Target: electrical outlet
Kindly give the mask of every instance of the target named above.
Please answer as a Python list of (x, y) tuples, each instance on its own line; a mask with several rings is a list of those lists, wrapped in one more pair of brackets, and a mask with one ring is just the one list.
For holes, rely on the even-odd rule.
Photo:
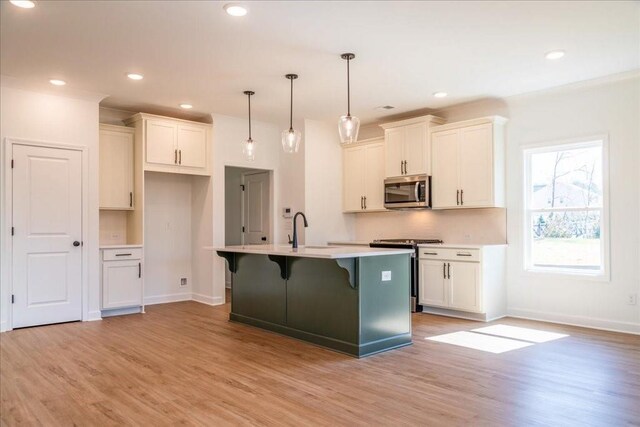
[(391, 281), (391, 271), (382, 271), (381, 276), (381, 281)]
[(637, 303), (637, 294), (635, 293), (633, 293), (628, 295), (628, 304), (631, 305), (636, 305)]
[(186, 286), (187, 284), (187, 278), (181, 278), (180, 281), (180, 286)]

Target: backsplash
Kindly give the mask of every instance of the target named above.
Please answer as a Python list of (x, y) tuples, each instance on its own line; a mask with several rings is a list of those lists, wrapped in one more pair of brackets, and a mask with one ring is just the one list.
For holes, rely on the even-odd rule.
[(447, 243), (499, 244), (507, 242), (506, 227), (506, 208), (488, 208), (484, 209), (394, 211), (375, 213), (356, 214), (354, 241), (368, 241), (381, 238), (432, 238), (441, 239)]

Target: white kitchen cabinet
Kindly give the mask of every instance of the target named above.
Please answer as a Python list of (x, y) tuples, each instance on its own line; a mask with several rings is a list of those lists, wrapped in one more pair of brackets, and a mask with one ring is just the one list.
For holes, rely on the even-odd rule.
[(507, 119), (497, 116), (448, 124), (434, 127), (431, 132), (433, 172), (432, 177), (432, 209), (448, 209), (494, 207), (504, 207), (505, 199), (505, 185), (504, 178), (505, 168), (504, 125)]
[(101, 310), (110, 310), (135, 307), (143, 308), (142, 248), (138, 247), (123, 246), (118, 248), (102, 248), (101, 266), (102, 274), (101, 281), (102, 293)]
[(126, 127), (101, 124), (99, 132), (99, 208), (113, 210), (130, 210), (134, 208), (134, 130)]
[(385, 177), (394, 177), (406, 175), (431, 174), (430, 127), (444, 123), (443, 119), (430, 115), (381, 125), (385, 131)]
[(506, 315), (505, 257), (507, 245), (419, 245), (419, 302), (423, 307), (423, 311), (435, 314), (455, 316), (487, 321)]
[(376, 138), (343, 148), (343, 212), (367, 212), (384, 210), (383, 188), (384, 176), (384, 145), (382, 138)]
[(136, 137), (140, 137), (143, 142), (144, 164), (144, 170), (162, 172), (202, 175), (210, 175), (211, 151), (211, 125), (207, 124), (141, 113), (138, 113), (125, 121), (126, 125), (133, 126), (136, 130)]

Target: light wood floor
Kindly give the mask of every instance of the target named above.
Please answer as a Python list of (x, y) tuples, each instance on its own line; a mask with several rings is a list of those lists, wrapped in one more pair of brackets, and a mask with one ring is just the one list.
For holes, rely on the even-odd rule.
[(567, 333), (570, 337), (498, 355), (425, 340), (425, 337), (484, 326), (474, 322), (418, 314), (414, 315), (414, 345), (360, 360), (261, 330), (227, 321), (229, 306), (211, 307), (193, 302), (149, 306), (147, 314), (116, 317), (97, 322), (63, 324), (12, 331), (0, 335), (0, 385), (2, 425), (266, 425), (490, 425), (509, 426), (542, 425), (611, 426), (640, 425), (640, 337), (505, 318), (500, 323)]

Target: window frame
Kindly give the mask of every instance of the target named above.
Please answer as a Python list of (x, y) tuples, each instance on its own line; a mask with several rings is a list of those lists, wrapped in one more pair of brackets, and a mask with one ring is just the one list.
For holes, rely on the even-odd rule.
[[(610, 281), (610, 238), (609, 215), (609, 143), (607, 134), (600, 134), (590, 136), (557, 141), (552, 141), (522, 146), (522, 156), (524, 176), (523, 184), (523, 269), (525, 274), (538, 276), (543, 275), (587, 280)], [(602, 149), (602, 206), (598, 208), (574, 208), (570, 207), (535, 209), (530, 206), (532, 198), (531, 156), (536, 154), (591, 147), (600, 145)], [(531, 257), (531, 248), (533, 240), (531, 223), (532, 217), (532, 212), (549, 211), (591, 211), (600, 211), (601, 217), (600, 244), (601, 268), (593, 271), (558, 267), (540, 267), (534, 266)]]

